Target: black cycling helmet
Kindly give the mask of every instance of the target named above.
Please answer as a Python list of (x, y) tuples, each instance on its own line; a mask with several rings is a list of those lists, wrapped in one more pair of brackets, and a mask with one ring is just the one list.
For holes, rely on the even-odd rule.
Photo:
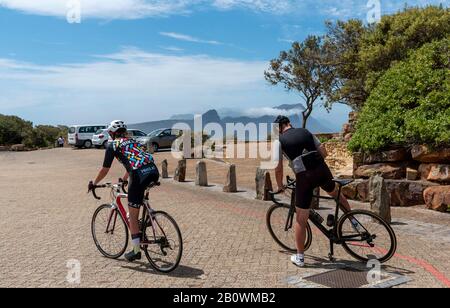
[(274, 123), (277, 124), (282, 125), (286, 125), (291, 123), (289, 118), (285, 116), (280, 115), (280, 116), (277, 117)]

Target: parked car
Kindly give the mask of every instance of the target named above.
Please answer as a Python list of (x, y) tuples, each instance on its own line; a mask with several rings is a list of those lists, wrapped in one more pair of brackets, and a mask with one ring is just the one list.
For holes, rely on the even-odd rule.
[(93, 145), (97, 148), (106, 148), (107, 145), (110, 138), (109, 134), (107, 130), (108, 129), (99, 129), (94, 135), (92, 139)]
[(102, 129), (106, 129), (108, 127), (105, 125), (74, 125), (69, 127), (68, 139), (68, 143), (73, 146), (79, 148), (83, 147), (88, 148), (92, 148), (93, 144), (92, 140), (94, 135), (98, 130)]
[[(106, 129), (102, 129), (97, 131), (92, 140), (93, 144), (96, 148), (106, 148), (107, 145), (110, 140), (110, 136), (107, 130)], [(130, 137), (137, 140), (138, 138), (147, 136), (145, 133), (139, 130), (132, 129), (128, 129), (128, 133), (129, 137)]]
[(152, 132), (144, 137), (136, 138), (139, 142), (145, 145), (152, 146), (154, 152), (161, 150), (159, 149), (171, 148), (173, 143), (181, 134), (181, 130), (171, 129), (160, 129)]

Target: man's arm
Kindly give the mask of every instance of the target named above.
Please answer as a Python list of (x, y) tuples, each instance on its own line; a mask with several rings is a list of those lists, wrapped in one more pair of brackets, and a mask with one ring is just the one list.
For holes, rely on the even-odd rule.
[(275, 170), (276, 179), (278, 188), (278, 191), (282, 191), (284, 190), (283, 177), (284, 179), (283, 161), (283, 157), (281, 156), (279, 160), (279, 163), (276, 169)]
[(328, 157), (328, 153), (325, 147), (316, 136), (313, 135), (314, 142), (317, 150), (325, 160), (326, 157)]
[(109, 172), (110, 168), (107, 168), (103, 167), (99, 172), (95, 181), (94, 182), (95, 187), (97, 185), (106, 177)]

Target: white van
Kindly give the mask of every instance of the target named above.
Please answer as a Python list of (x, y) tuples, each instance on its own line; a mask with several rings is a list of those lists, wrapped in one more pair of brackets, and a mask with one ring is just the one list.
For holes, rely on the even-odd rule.
[(107, 125), (74, 125), (69, 127), (68, 139), (68, 143), (73, 146), (80, 148), (83, 147), (87, 148), (91, 148), (93, 144), (92, 140), (93, 136), (98, 130), (107, 128)]

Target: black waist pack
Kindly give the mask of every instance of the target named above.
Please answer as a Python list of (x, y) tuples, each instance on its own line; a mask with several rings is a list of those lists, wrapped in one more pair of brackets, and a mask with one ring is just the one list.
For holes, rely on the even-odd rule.
[(324, 160), (320, 153), (316, 151), (312, 151), (302, 155), (296, 158), (292, 163), (294, 172), (297, 174), (308, 171), (309, 170), (313, 170), (317, 168), (318, 166), (324, 162)]
[(154, 176), (157, 180), (159, 177), (159, 173), (158, 169), (154, 163), (148, 163), (150, 164), (146, 165), (135, 171), (138, 177), (141, 185), (149, 176)]

